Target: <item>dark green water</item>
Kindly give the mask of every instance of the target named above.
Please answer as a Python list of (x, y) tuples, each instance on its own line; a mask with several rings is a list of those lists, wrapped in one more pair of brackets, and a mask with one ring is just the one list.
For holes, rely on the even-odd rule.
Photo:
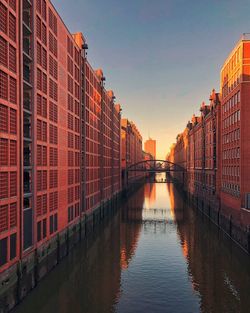
[(109, 224), (103, 227), (95, 240), (86, 244), (79, 244), (72, 252), (54, 271), (49, 274), (15, 311), (17, 313), (108, 313), (114, 312), (123, 313), (166, 313), (193, 313), (200, 312), (209, 313), (250, 312), (250, 266), (249, 257), (232, 244), (208, 221), (186, 205), (181, 197), (172, 184), (147, 184), (131, 197), (116, 214)]

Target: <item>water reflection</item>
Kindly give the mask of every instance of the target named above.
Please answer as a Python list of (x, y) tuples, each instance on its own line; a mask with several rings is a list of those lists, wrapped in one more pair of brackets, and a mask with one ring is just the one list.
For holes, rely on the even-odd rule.
[(188, 265), (188, 271), (193, 290), (199, 294), (200, 302), (200, 312), (208, 313), (209, 312), (219, 313), (240, 312), (250, 312), (250, 300), (248, 295), (250, 286), (250, 266), (249, 257), (223, 235), (218, 229), (199, 213), (189, 207), (184, 202), (180, 207), (180, 200), (181, 198), (175, 188), (168, 186), (170, 199), (175, 199), (170, 203), (174, 203), (177, 226), (177, 231), (179, 235), (183, 253)]
[(127, 200), (127, 202), (123, 206), (121, 210), (122, 214), (122, 217), (120, 225), (121, 241), (121, 266), (122, 270), (127, 270), (130, 261), (134, 255), (137, 247), (142, 226), (141, 222), (142, 220), (142, 210), (144, 199), (144, 189), (143, 187), (138, 190), (136, 194)]
[(151, 205), (155, 203), (156, 199), (156, 184), (154, 183), (149, 183), (145, 185), (144, 190), (144, 208), (147, 207), (147, 208), (151, 207)]
[(250, 288), (250, 269), (249, 258), (220, 234), (214, 226), (187, 205), (173, 184), (154, 184), (150, 183), (141, 188), (125, 203), (109, 224), (103, 226), (98, 236), (93, 240), (78, 246), (68, 258), (63, 261), (17, 309), (15, 313), (50, 313), (54, 312), (71, 313), (113, 313), (148, 312), (209, 313), (250, 312), (250, 298), (248, 294)]
[(143, 208), (142, 218), (144, 222), (147, 221), (170, 222), (170, 223), (174, 221), (174, 214), (171, 203), (170, 198), (167, 192), (166, 193), (166, 188), (167, 184), (162, 184), (161, 182), (165, 179), (165, 175), (159, 174), (155, 176), (155, 180), (160, 182), (161, 184), (153, 183), (149, 183), (145, 185), (144, 190), (145, 192)]
[(50, 273), (22, 304), (17, 308), (15, 312), (22, 313), (53, 313), (58, 312), (62, 313), (109, 312), (114, 312), (114, 306), (119, 299), (121, 270), (120, 263), (120, 215), (118, 213), (110, 225), (106, 225), (100, 232), (101, 236), (92, 241), (77, 247), (73, 251), (54, 271)]

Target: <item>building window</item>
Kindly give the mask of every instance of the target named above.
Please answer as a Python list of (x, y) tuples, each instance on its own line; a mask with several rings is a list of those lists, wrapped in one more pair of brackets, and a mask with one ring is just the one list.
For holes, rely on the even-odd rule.
[(17, 203), (11, 203), (10, 206), (10, 211), (9, 216), (10, 214), (9, 218), (10, 228), (16, 227), (17, 225)]
[(24, 213), (24, 222), (23, 239), (23, 245), (24, 250), (25, 250), (32, 246), (33, 242), (33, 214), (32, 209), (25, 209), (23, 215)]
[(45, 218), (43, 221), (43, 238), (44, 240), (47, 236), (47, 221)]
[(7, 24), (8, 26), (7, 19), (7, 9), (3, 4), (1, 1), (0, 6), (0, 31), (1, 31), (6, 34), (7, 34)]
[(8, 51), (7, 42), (4, 38), (0, 36), (0, 64), (6, 67), (8, 66)]
[(16, 39), (16, 19), (14, 15), (10, 13), (9, 14), (9, 36), (15, 43)]
[(16, 49), (11, 45), (9, 45), (9, 66), (10, 70), (14, 72), (15, 74), (16, 72)]
[(0, 233), (6, 231), (8, 228), (8, 205), (4, 205), (0, 206)]
[(17, 114), (16, 110), (12, 109), (10, 109), (10, 133), (13, 134), (17, 134)]
[(10, 172), (10, 197), (16, 197), (17, 193), (17, 173), (15, 172)]
[(8, 140), (3, 138), (0, 138), (0, 166), (8, 166)]
[(8, 243), (8, 239), (7, 237), (1, 240), (0, 241), (0, 266), (1, 266), (7, 263), (7, 257), (8, 253), (7, 249)]
[(41, 232), (41, 222), (40, 220), (37, 224), (37, 240), (38, 242), (41, 241), (42, 237)]
[(0, 172), (0, 199), (3, 199), (8, 198), (8, 184), (9, 186), (8, 172)]
[(56, 214), (51, 216), (50, 217), (50, 234), (52, 234), (58, 230), (58, 215)]
[(68, 222), (71, 222), (74, 218), (74, 208), (75, 207), (71, 206), (69, 207), (68, 208)]
[(16, 258), (16, 250), (17, 240), (17, 236), (16, 234), (12, 234), (10, 237), (10, 260), (14, 260), (12, 259)]
[(0, 98), (5, 99), (3, 100), (8, 100), (8, 77), (6, 73), (2, 71), (0, 71)]

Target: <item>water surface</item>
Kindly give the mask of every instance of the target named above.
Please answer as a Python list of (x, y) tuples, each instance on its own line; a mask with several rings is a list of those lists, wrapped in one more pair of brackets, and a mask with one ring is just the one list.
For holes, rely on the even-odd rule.
[(140, 188), (121, 208), (110, 222), (101, 229), (95, 240), (78, 245), (67, 258), (62, 261), (39, 285), (14, 312), (19, 313), (111, 313), (115, 312), (120, 313), (194, 313), (198, 312), (211, 313), (250, 312), (250, 267), (249, 257), (222, 235), (216, 228), (197, 212), (186, 204), (182, 197), (171, 183), (165, 184), (150, 183)]

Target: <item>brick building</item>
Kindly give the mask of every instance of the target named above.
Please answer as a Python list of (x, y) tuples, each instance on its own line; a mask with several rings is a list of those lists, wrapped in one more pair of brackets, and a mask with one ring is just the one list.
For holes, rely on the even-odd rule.
[[(179, 165), (183, 168), (185, 169), (187, 168), (188, 156), (188, 139), (189, 141), (188, 134), (188, 129), (186, 128), (183, 132), (183, 133), (177, 135), (176, 139), (176, 143), (173, 144), (170, 149), (170, 153), (167, 155), (166, 159), (171, 162)], [(183, 173), (181, 172), (172, 172), (171, 174), (174, 178), (180, 180), (180, 182), (183, 178)]]
[[(187, 126), (188, 130), (188, 142), (187, 165), (188, 181), (186, 185), (188, 191), (199, 202), (201, 201), (202, 207), (207, 207), (207, 214), (211, 214), (214, 221), (246, 249), (250, 252), (249, 233), (250, 218), (249, 214), (250, 204), (250, 149), (249, 140), (250, 128), (248, 120), (250, 113), (250, 77), (250, 34), (244, 34), (232, 50), (222, 66), (220, 77), (220, 95), (212, 91), (209, 105), (202, 104), (200, 117), (193, 116)], [(179, 163), (184, 151), (180, 149), (182, 135), (172, 147), (168, 158)], [(216, 209), (210, 212), (210, 206)]]
[(221, 70), (221, 84), (222, 106), (222, 165), (222, 185), (221, 200), (226, 206), (238, 209), (243, 208), (250, 208), (249, 193), (250, 195), (250, 165), (248, 160), (250, 159), (250, 144), (249, 146), (250, 127), (248, 119), (250, 112), (250, 100), (249, 96), (250, 92), (250, 80), (249, 76), (250, 72), (250, 35), (245, 34), (236, 45), (226, 60)]
[(199, 117), (193, 116), (187, 126), (188, 132), (188, 140), (189, 142), (187, 152), (188, 189), (194, 195), (202, 194), (206, 197), (214, 198), (219, 197), (220, 185), (220, 143), (220, 125), (221, 121), (220, 117), (221, 112), (220, 99), (219, 94), (213, 90), (209, 99), (211, 104), (207, 105), (203, 102), (200, 108), (201, 114)]
[(0, 269), (3, 270), (17, 261), (20, 257), (20, 231), (20, 214), (23, 201), (21, 198), (22, 191), (20, 187), (22, 177), (21, 168), (22, 157), (20, 153), (22, 145), (20, 141), (21, 105), (20, 97), (21, 91), (19, 87), (21, 83), (20, 76), (21, 78), (20, 67), (21, 61), (19, 47), (20, 40), (19, 35), (22, 24), (18, 23), (18, 19), (20, 12), (20, 8), (16, 1), (2, 2), (1, 0), (0, 5), (0, 252), (1, 256), (0, 261)]
[(145, 141), (144, 146), (144, 151), (147, 153), (151, 154), (153, 157), (153, 159), (156, 159), (156, 140), (154, 140), (151, 138), (149, 138), (149, 139)]
[[(219, 94), (214, 91), (213, 89), (209, 99), (211, 104), (207, 105), (203, 102), (200, 108), (200, 116), (193, 115), (191, 120), (183, 132), (177, 136), (176, 143), (172, 145), (170, 152), (167, 158), (168, 160), (181, 166), (187, 171), (186, 186), (185, 186), (189, 193), (195, 196), (202, 196), (210, 201), (216, 200), (220, 195), (220, 158), (221, 153), (220, 149), (221, 123), (221, 107)], [(172, 173), (177, 179), (181, 179), (181, 173)]]
[[(122, 162), (123, 178), (124, 180), (124, 170), (128, 167), (134, 164), (143, 160), (142, 141), (142, 137), (139, 131), (134, 123), (129, 121), (128, 119), (122, 119), (121, 122), (121, 135), (122, 159), (121, 157)], [(143, 177), (145, 173), (141, 172), (129, 172), (128, 175), (128, 180), (131, 181), (135, 181)]]
[[(0, 273), (19, 260), (29, 260), (34, 253), (56, 238), (57, 234), (76, 224), (86, 212), (90, 212), (109, 200), (121, 191), (120, 140), (120, 106), (115, 104), (114, 92), (105, 90), (104, 83), (105, 79), (101, 70), (94, 71), (86, 58), (85, 50), (87, 47), (82, 33), (71, 34), (49, 0), (34, 0), (14, 1), (0, 0), (0, 7), (0, 252)], [(138, 151), (138, 140), (130, 148)]]

